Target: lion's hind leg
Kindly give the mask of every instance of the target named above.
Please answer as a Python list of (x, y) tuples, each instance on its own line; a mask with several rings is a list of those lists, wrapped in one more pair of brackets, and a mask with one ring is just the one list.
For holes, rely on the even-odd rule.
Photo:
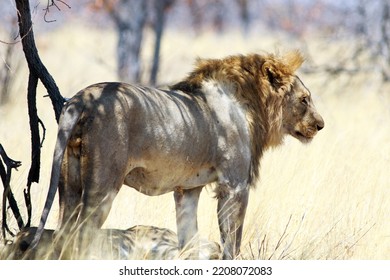
[(60, 206), (59, 221), (58, 227), (54, 235), (54, 241), (57, 245), (62, 253), (62, 258), (67, 258), (72, 254), (70, 249), (73, 241), (72, 234), (72, 229), (75, 227), (77, 219), (80, 213), (82, 188), (80, 173), (80, 156), (79, 147), (72, 145), (72, 141), (70, 141), (70, 145), (66, 149), (61, 167), (61, 171), (58, 190), (59, 190), (59, 202)]
[(88, 150), (82, 152), (80, 160), (80, 165), (81, 169), (80, 178), (82, 188), (81, 201), (81, 207), (80, 212), (77, 218), (75, 232), (78, 236), (76, 239), (79, 257), (84, 258), (89, 258), (84, 254), (88, 254), (88, 248), (95, 234), (96, 230), (100, 229), (108, 216), (113, 202), (123, 183), (127, 167), (127, 157), (126, 153), (118, 153), (114, 150), (110, 150), (102, 143), (95, 145), (90, 145), (86, 144)]
[(82, 190), (81, 186), (80, 169), (80, 158), (79, 153), (75, 154), (74, 150), (68, 146), (65, 153), (61, 168), (61, 173), (59, 183), (59, 198), (60, 206), (59, 227), (62, 231), (68, 224), (73, 225), (80, 211), (81, 198)]

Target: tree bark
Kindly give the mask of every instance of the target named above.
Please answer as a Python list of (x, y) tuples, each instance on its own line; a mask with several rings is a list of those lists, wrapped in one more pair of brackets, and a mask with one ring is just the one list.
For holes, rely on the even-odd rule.
[(53, 78), (48, 71), (42, 62), (39, 56), (35, 43), (33, 30), (32, 26), (30, 6), (28, 0), (15, 0), (18, 13), (18, 19), (20, 35), (22, 42), (23, 48), (30, 72), (35, 74), (34, 75), (41, 81), (45, 87), (51, 99), (57, 123), (65, 100), (61, 95), (57, 86)]
[(150, 84), (152, 85), (156, 85), (158, 72), (160, 61), (160, 56), (161, 42), (165, 26), (165, 14), (166, 10), (175, 2), (172, 0), (154, 0), (154, 6), (156, 17), (154, 24), (155, 42), (155, 46), (154, 50), (152, 68), (151, 67)]
[(118, 71), (118, 75), (121, 80), (132, 82), (140, 83), (141, 73), (140, 52), (143, 36), (143, 30), (146, 22), (147, 12), (147, 1), (133, 0), (119, 0), (115, 6), (110, 10), (110, 14), (116, 26), (118, 34), (117, 55)]
[(27, 187), (24, 192), (25, 201), (28, 213), (28, 221), (26, 226), (30, 225), (32, 208), (30, 194), (30, 189), (33, 182), (39, 183), (40, 171), (41, 145), (39, 129), (39, 123), (42, 123), (38, 116), (36, 105), (36, 90), (39, 80), (43, 83), (50, 97), (54, 111), (57, 123), (65, 100), (61, 95), (57, 86), (54, 80), (40, 59), (35, 43), (30, 11), (29, 0), (15, 0), (18, 13), (19, 30), (22, 43), (23, 49), (30, 73), (29, 75), (27, 99), (28, 99), (28, 110), (30, 123), (31, 137), (31, 165), (28, 176)]
[(246, 0), (237, 0), (237, 3), (239, 7), (239, 11), (240, 15), (241, 23), (243, 31), (244, 34), (247, 35), (249, 31), (250, 19), (248, 4), (248, 1)]
[(380, 45), (381, 53), (383, 57), (382, 64), (382, 76), (384, 81), (389, 81), (390, 79), (390, 5), (387, 0), (382, 0), (382, 5), (381, 28), (381, 38)]

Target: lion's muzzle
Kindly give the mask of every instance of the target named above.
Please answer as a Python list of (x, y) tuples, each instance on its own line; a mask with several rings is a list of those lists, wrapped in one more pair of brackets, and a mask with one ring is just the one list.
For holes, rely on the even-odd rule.
[(314, 117), (316, 121), (316, 127), (317, 131), (319, 131), (323, 129), (325, 125), (323, 118), (317, 113), (316, 114), (315, 112)]

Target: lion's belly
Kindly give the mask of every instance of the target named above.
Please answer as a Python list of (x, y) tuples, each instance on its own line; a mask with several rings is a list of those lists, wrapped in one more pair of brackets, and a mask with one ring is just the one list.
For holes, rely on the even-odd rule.
[(124, 183), (129, 186), (144, 194), (152, 196), (164, 194), (173, 191), (176, 187), (180, 187), (184, 189), (189, 189), (205, 185), (214, 181), (218, 178), (215, 169), (210, 167), (204, 168), (189, 168), (177, 167), (176, 169), (170, 168), (150, 169), (139, 167), (132, 170), (125, 178)]

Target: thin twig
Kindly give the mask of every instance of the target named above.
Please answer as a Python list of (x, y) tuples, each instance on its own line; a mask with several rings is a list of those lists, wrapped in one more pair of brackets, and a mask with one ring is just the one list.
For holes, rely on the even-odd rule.
[[(18, 225), (19, 229), (25, 226), (15, 199), (11, 190), (10, 185), (11, 174), (13, 168), (17, 170), (18, 167), (21, 166), (21, 162), (13, 160), (9, 158), (4, 149), (0, 143), (0, 173), (4, 188), (2, 203), (2, 234), (5, 241), (5, 233), (6, 231), (12, 235), (14, 234), (9, 230), (7, 223), (6, 209), (7, 207), (7, 199), (10, 205), (10, 206)], [(3, 161), (7, 168), (6, 171), (2, 163), (2, 162)]]
[[(358, 237), (350, 246), (345, 246), (344, 248), (348, 250), (349, 250), (356, 246), (359, 241), (363, 239), (367, 234), (376, 224), (377, 223), (375, 223), (371, 225), (367, 230), (363, 232), (363, 234)], [(352, 235), (352, 236), (349, 238), (354, 237), (358, 234), (364, 229), (362, 228), (360, 228), (357, 232), (357, 233)], [(342, 257), (340, 256), (346, 252), (341, 252), (341, 253), (334, 257), (334, 259), (339, 259), (337, 258)], [(337, 247), (343, 244), (343, 241), (341, 241), (337, 244), (336, 248)]]
[(42, 139), (40, 143), (40, 147), (42, 148), (46, 135), (46, 129), (44, 124), (42, 120), (38, 117), (38, 122), (41, 126), (43, 131)]
[[(10, 45), (15, 45), (21, 42), (22, 42), (22, 41), (32, 30), (32, 26), (31, 26), (26, 34), (23, 36), (18, 40), (14, 42), (8, 42), (1, 40), (0, 39), (0, 43)], [(15, 38), (15, 39), (19, 36), (21, 35), (19, 33)]]
[(352, 249), (367, 233), (377, 224), (375, 223), (371, 225), (360, 237), (361, 238), (358, 238), (351, 246), (350, 245), (348, 249)]
[(306, 215), (306, 213), (305, 212), (302, 216), (301, 220), (298, 227), (290, 241), (290, 243), (286, 246), (285, 247), (279, 256), (279, 259), (283, 259), (289, 255), (289, 253), (287, 253), (287, 251), (291, 246), (295, 239), (302, 225)]
[(60, 2), (61, 3), (67, 7), (68, 9), (72, 9), (70, 8), (72, 7), (65, 2), (61, 0), (53, 0), (50, 1), (48, 0), (46, 8), (42, 9), (45, 11), (44, 18), (45, 22), (49, 23), (54, 22), (56, 22), (56, 20), (47, 20), (46, 18), (49, 12), (50, 12), (50, 8), (54, 6), (55, 7), (59, 10), (57, 11), (61, 11), (60, 7), (56, 4), (56, 1)]
[(292, 215), (290, 215), (289, 219), (282, 234), (279, 239), (276, 246), (275, 247), (273, 252), (268, 259), (271, 260), (271, 259), (276, 252), (280, 246), (282, 242), (287, 235), (286, 233), (292, 218)]

